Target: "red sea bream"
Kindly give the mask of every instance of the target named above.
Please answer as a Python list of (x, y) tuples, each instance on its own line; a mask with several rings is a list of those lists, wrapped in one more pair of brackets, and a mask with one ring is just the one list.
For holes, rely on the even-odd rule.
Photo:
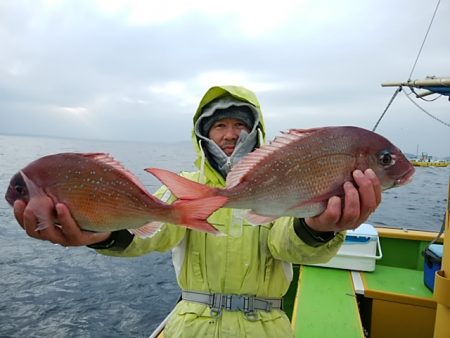
[(11, 206), (17, 198), (25, 201), (37, 216), (39, 224), (37, 229), (44, 229), (50, 223), (55, 221), (54, 207), (55, 203), (64, 203), (69, 209), (72, 215), (82, 229), (99, 232), (127, 229), (141, 236), (150, 236), (158, 230), (163, 223), (172, 223), (215, 234), (220, 233), (206, 220), (210, 214), (223, 205), (227, 198), (218, 196), (208, 199), (208, 203), (201, 201), (180, 201), (173, 204), (167, 204), (152, 196), (135, 176), (108, 154), (100, 153), (85, 154), (79, 153), (61, 153), (43, 157), (31, 163), (12, 177), (5, 197)]
[(246, 156), (232, 169), (227, 178), (227, 185), (225, 189), (213, 188), (190, 181), (166, 170), (154, 168), (146, 169), (159, 179), (180, 199), (186, 200), (203, 198), (213, 196), (225, 196), (228, 200), (223, 207), (251, 210), (246, 219), (255, 224), (266, 223), (281, 216), (308, 217), (319, 214), (325, 209), (327, 200), (334, 195), (343, 196), (343, 184), (347, 181), (353, 181), (352, 172), (356, 169), (365, 170), (371, 167), (381, 182), (383, 190), (403, 185), (410, 181), (415, 169), (402, 152), (387, 139), (371, 131), (356, 127), (325, 127), (305, 130), (293, 129), (274, 139), (271, 144), (263, 146)]

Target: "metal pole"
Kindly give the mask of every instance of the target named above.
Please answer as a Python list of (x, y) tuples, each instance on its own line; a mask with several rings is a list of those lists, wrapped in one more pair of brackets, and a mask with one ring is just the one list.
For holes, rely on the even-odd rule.
[(439, 78), (430, 78), (423, 80), (412, 80), (400, 82), (392, 82), (382, 83), (381, 86), (384, 87), (396, 87), (400, 86), (413, 87), (419, 87), (417, 88), (432, 86), (443, 86), (445, 87), (450, 86), (450, 77), (441, 77)]

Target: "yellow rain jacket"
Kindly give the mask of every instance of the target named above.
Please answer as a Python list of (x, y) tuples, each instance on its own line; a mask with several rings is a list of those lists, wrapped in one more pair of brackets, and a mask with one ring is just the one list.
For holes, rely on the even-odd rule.
[[(335, 255), (344, 239), (344, 234), (339, 234), (329, 242), (319, 247), (313, 247), (306, 244), (295, 233), (292, 218), (280, 218), (272, 223), (259, 226), (252, 226), (243, 220), (242, 211), (222, 208), (208, 218), (209, 222), (229, 236), (216, 236), (166, 223), (154, 237), (142, 239), (136, 236), (128, 247), (123, 251), (99, 250), (103, 254), (118, 256), (138, 256), (154, 251), (163, 252), (172, 249), (173, 262), (179, 286), (183, 290), (226, 294), (253, 295), (258, 297), (279, 298), (285, 295), (292, 279), (292, 263), (314, 263), (325, 262)], [(273, 310), (269, 312), (258, 310), (257, 320), (248, 320), (242, 311), (223, 311), (221, 316), (214, 318), (208, 305), (183, 300), (179, 302), (164, 331), (166, 337), (289, 337), (293, 335), (288, 317), (282, 310)], [(225, 187), (224, 179), (205, 158), (197, 137), (193, 131), (193, 140), (199, 157), (196, 164), (201, 170), (197, 172), (181, 173), (184, 177), (216, 187)], [(212, 87), (202, 99), (194, 118), (194, 124), (202, 112), (202, 108), (213, 100), (224, 95), (229, 95), (248, 102), (260, 109), (256, 96), (245, 88), (232, 86)], [(174, 199), (165, 186), (156, 193), (157, 197), (170, 201)], [(261, 140), (264, 136), (264, 123), (260, 113)]]

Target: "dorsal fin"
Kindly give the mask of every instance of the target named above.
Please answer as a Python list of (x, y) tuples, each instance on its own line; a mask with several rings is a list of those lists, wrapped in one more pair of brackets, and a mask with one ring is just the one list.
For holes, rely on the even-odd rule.
[(82, 153), (79, 155), (89, 158), (107, 165), (112, 167), (115, 169), (120, 171), (125, 177), (131, 181), (137, 186), (145, 193), (153, 198), (153, 197), (137, 177), (137, 176), (130, 171), (126, 168), (117, 160), (109, 153)]
[(245, 175), (261, 163), (266, 158), (283, 148), (303, 138), (323, 129), (324, 128), (314, 128), (312, 129), (292, 129), (286, 132), (282, 132), (281, 136), (277, 136), (270, 144), (262, 146), (246, 156), (236, 165), (231, 170), (227, 177), (227, 188), (231, 188), (237, 185), (241, 182)]
[(312, 134), (322, 130), (327, 128), (325, 127), (317, 127), (319, 128), (301, 129), (291, 129), (286, 133), (298, 136), (305, 137)]

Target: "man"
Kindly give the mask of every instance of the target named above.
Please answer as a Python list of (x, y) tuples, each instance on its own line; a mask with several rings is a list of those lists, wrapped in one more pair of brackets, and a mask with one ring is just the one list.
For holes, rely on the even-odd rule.
[[(88, 245), (103, 254), (115, 256), (138, 256), (154, 251), (165, 251), (172, 249), (174, 267), (183, 295), (165, 329), (166, 337), (215, 337), (229, 336), (288, 337), (293, 335), (288, 318), (282, 310), (280, 300), (286, 292), (292, 279), (292, 263), (314, 263), (325, 262), (335, 255), (344, 239), (344, 230), (355, 228), (365, 221), (381, 202), (381, 184), (371, 169), (363, 173), (357, 170), (353, 174), (355, 185), (349, 182), (344, 183), (345, 197), (330, 197), (327, 208), (321, 215), (309, 219), (280, 218), (273, 223), (254, 226), (248, 224), (239, 211), (225, 208), (219, 209), (207, 220), (228, 236), (216, 236), (166, 223), (154, 237), (145, 239), (133, 236), (127, 231), (97, 234), (80, 230), (63, 203), (55, 206), (61, 227), (51, 226), (36, 233), (36, 218), (21, 201), (15, 203), (15, 216), (30, 236), (67, 246)], [(246, 88), (231, 86), (220, 86), (209, 89), (201, 101), (194, 118), (193, 139), (198, 156), (196, 164), (200, 171), (189, 173), (181, 173), (184, 177), (216, 187), (224, 187), (227, 173), (243, 156), (261, 145), (265, 135), (264, 123), (257, 97)], [(164, 186), (156, 193), (157, 197), (170, 202), (175, 199)]]

